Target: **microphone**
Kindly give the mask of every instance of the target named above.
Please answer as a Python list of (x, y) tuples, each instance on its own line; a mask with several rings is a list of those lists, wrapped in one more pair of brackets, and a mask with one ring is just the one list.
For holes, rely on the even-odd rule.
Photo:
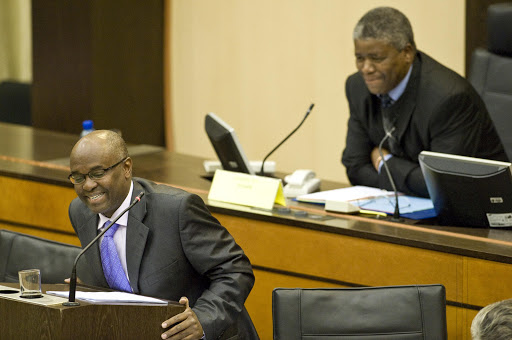
[(259, 174), (262, 176), (264, 175), (264, 164), (268, 157), (275, 151), (287, 140), (299, 129), (306, 119), (312, 110), (314, 106), (314, 103), (312, 103), (306, 113), (304, 117), (298, 126), (285, 138), (271, 151), (265, 157), (262, 162), (261, 167)]
[(394, 126), (390, 131), (385, 131), (386, 134), (379, 144), (378, 149), (379, 155), (383, 161), (383, 165), (385, 169), (387, 176), (391, 184), (394, 191), (395, 197), (395, 209), (391, 221), (398, 222), (403, 221), (400, 217), (399, 207), (398, 192), (396, 188), (395, 183), (388, 167), (387, 162), (384, 157), (382, 150), (382, 146), (385, 141), (389, 138), (392, 138), (392, 133), (394, 132), (395, 128)]
[(139, 202), (144, 195), (144, 192), (140, 192), (138, 196), (136, 196), (132, 203), (116, 218), (112, 222), (109, 226), (108, 226), (93, 239), (76, 257), (73, 265), (72, 272), (70, 279), (70, 285), (68, 301), (63, 303), (62, 305), (67, 306), (76, 306), (81, 305), (75, 301), (76, 289), (77, 280), (76, 271), (77, 263), (79, 259), (82, 255), (86, 251), (112, 226), (129, 210), (136, 204)]

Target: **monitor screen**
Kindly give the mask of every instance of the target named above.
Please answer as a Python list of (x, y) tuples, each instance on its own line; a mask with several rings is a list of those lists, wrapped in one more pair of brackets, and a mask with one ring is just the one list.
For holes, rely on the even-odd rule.
[(235, 133), (234, 129), (227, 124), (213, 113), (208, 113), (205, 118), (205, 130), (218, 157), (224, 170), (239, 172), (250, 174), (255, 174), (246, 157)]
[(447, 225), (477, 227), (512, 227), (512, 163), (425, 151), (419, 154), (419, 161), (434, 208), (437, 213), (440, 224)]

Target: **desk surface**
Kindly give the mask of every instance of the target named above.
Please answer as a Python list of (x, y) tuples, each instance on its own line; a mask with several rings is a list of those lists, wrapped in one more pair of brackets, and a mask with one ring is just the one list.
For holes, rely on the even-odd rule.
[[(437, 226), (434, 224), (428, 225), (423, 222), (407, 220), (403, 223), (395, 223), (385, 219), (370, 217), (327, 213), (319, 206), (288, 201), (292, 213), (280, 215), (276, 210), (272, 212), (216, 202), (208, 201), (207, 195), (211, 181), (202, 177), (205, 175), (201, 158), (167, 151), (163, 148), (147, 145), (129, 146), (129, 151), (134, 161), (134, 176), (142, 177), (179, 187), (199, 195), (204, 199), (212, 212), (272, 222), (296, 227), (322, 231), (397, 244), (506, 263), (512, 263), (512, 230)], [(72, 186), (66, 177), (69, 173), (68, 162), (68, 154), (79, 136), (36, 129), (19, 125), (0, 123), (0, 176), (28, 179), (71, 188)], [(321, 190), (326, 190), (346, 186), (346, 184), (323, 181)], [(307, 211), (308, 217), (296, 217), (296, 211)]]

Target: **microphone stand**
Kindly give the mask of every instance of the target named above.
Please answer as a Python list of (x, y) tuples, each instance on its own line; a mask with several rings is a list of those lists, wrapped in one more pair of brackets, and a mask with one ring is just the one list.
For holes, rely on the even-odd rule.
[(74, 262), (70, 279), (70, 285), (68, 301), (61, 304), (67, 306), (78, 306), (81, 304), (75, 301), (77, 280), (76, 269), (78, 260), (82, 255), (86, 251), (109, 229), (129, 210), (137, 203), (141, 201), (139, 200), (144, 196), (144, 192), (142, 192), (137, 196), (136, 196), (132, 203), (116, 218), (87, 245), (77, 256), (74, 261)]
[(399, 204), (398, 195), (398, 191), (396, 188), (395, 183), (392, 176), (387, 164), (387, 162), (384, 157), (382, 150), (382, 146), (383, 144), (387, 139), (392, 137), (392, 134), (395, 129), (395, 127), (393, 127), (390, 132), (386, 131), (386, 134), (379, 144), (378, 149), (379, 154), (383, 162), (383, 165), (385, 169), (388, 178), (391, 184), (394, 191), (395, 199), (395, 207), (393, 215), (391, 219), (391, 221), (397, 222), (401, 222), (402, 220), (400, 217)]
[(315, 104), (313, 103), (312, 103), (306, 113), (304, 117), (298, 126), (284, 139), (271, 151), (266, 156), (263, 160), (261, 165), (261, 169), (260, 170), (259, 175), (263, 176), (264, 174), (264, 164), (268, 157), (275, 151), (287, 140), (299, 129), (309, 115)]

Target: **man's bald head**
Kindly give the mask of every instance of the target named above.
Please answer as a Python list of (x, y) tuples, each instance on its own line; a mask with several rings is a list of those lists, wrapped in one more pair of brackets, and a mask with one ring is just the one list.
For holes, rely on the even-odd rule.
[(83, 137), (76, 143), (71, 152), (71, 156), (72, 158), (74, 153), (81, 151), (94, 145), (100, 146), (105, 152), (110, 154), (116, 158), (120, 159), (128, 157), (128, 152), (126, 144), (121, 135), (113, 131), (109, 130), (96, 130)]
[(128, 154), (126, 144), (118, 133), (108, 130), (97, 130), (86, 135), (77, 142), (71, 151), (70, 160), (71, 177), (79, 180), (74, 183), (75, 191), (80, 199), (95, 213), (102, 213), (109, 218), (118, 209), (130, 191), (132, 172), (132, 161)]

